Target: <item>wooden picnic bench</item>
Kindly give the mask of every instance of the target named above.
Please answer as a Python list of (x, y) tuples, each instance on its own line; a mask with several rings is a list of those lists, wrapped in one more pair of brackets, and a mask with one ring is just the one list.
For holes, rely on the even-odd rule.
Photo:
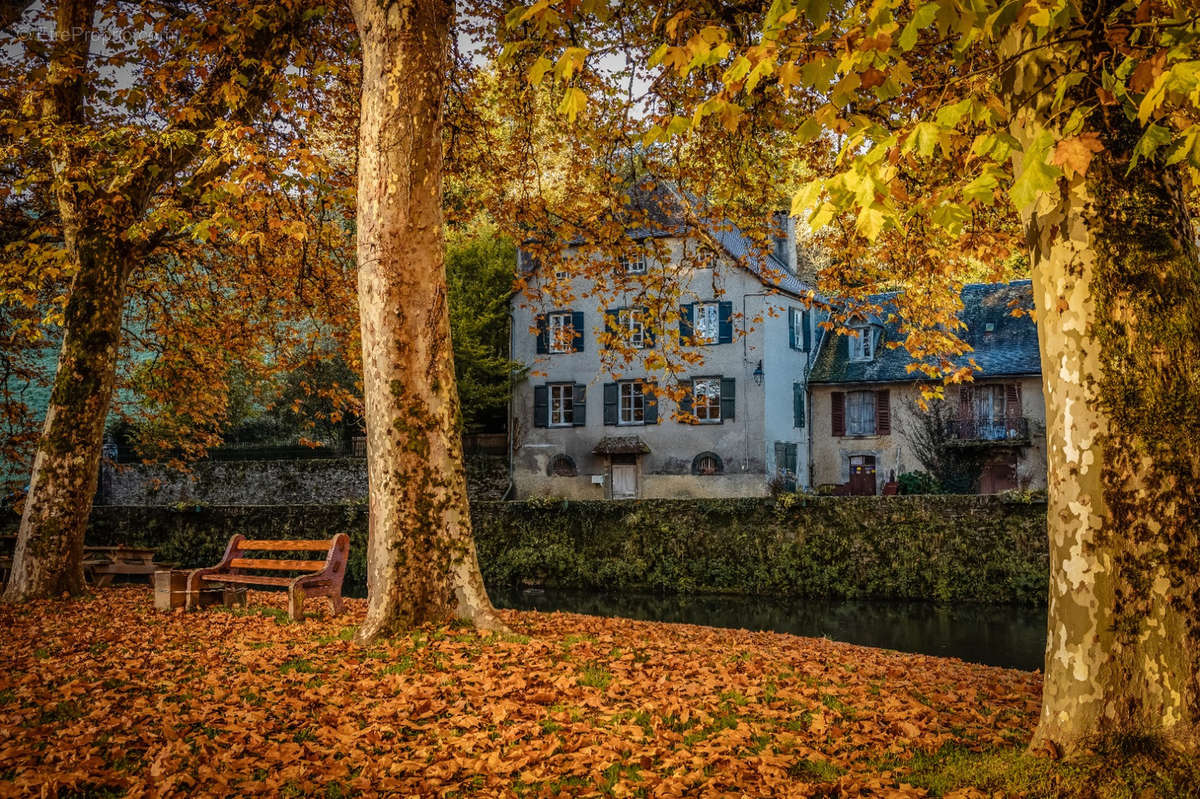
[[(344, 611), (341, 590), (349, 551), (349, 537), (341, 532), (330, 539), (314, 540), (251, 540), (238, 533), (231, 538), (221, 562), (213, 567), (192, 570), (188, 576), (186, 606), (189, 610), (198, 605), (196, 598), (206, 582), (273, 587), (287, 587), (289, 595), (288, 614), (293, 621), (301, 618), (303, 602), (306, 597), (328, 597), (334, 616)], [(326, 552), (324, 560), (305, 560), (246, 557), (247, 552)], [(296, 576), (275, 576), (250, 573), (252, 571), (277, 571), (304, 572)]]
[(145, 576), (153, 585), (153, 575), (157, 571), (169, 568), (175, 564), (155, 562), (156, 549), (152, 548), (120, 545), (116, 546), (84, 546), (83, 566), (87, 580), (97, 586), (108, 586), (117, 575), (133, 576)]

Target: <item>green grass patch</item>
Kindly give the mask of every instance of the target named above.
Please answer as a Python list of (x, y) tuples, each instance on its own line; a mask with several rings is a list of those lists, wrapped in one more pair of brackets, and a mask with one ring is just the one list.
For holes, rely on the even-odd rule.
[(581, 670), (578, 685), (596, 688), (602, 691), (606, 690), (613, 678), (612, 673), (602, 666), (595, 663), (590, 663)]

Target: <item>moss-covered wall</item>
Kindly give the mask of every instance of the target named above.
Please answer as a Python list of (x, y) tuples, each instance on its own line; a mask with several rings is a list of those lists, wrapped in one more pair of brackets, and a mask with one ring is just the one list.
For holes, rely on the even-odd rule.
[[(489, 585), (539, 585), (609, 591), (729, 592), (761, 595), (1036, 603), (1046, 600), (1048, 569), (1044, 503), (980, 496), (910, 496), (708, 500), (564, 501), (541, 500), (477, 503), (473, 509), (481, 568)], [(230, 534), (241, 532), (261, 537), (326, 537), (337, 532), (349, 532), (352, 542), (348, 592), (363, 593), (367, 515), (364, 503), (338, 505), (166, 508), (96, 507), (91, 521), (89, 544), (142, 543), (160, 547), (160, 559), (193, 566), (216, 563)]]

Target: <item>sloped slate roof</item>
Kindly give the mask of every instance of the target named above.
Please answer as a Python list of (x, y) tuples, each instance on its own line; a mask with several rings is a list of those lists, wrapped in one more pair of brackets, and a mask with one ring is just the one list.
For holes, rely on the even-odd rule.
[[(628, 207), (645, 216), (645, 225), (627, 228), (626, 235), (637, 242), (648, 238), (687, 235), (688, 227), (682, 206), (684, 199), (677, 190), (666, 182), (642, 182), (630, 190)], [(764, 285), (797, 295), (807, 292), (810, 287), (803, 282), (770, 252), (763, 254), (756, 252), (749, 240), (736, 225), (727, 220), (705, 220), (709, 232), (721, 247), (735, 262), (751, 271)], [(576, 236), (567, 243), (573, 245), (583, 244), (584, 238)], [(688, 201), (699, 207), (704, 203), (693, 197), (687, 197)], [(526, 270), (534, 268), (535, 263), (522, 264)], [(626, 210), (627, 217), (633, 215)]]
[[(959, 317), (967, 327), (959, 335), (974, 349), (955, 361), (965, 367), (971, 358), (983, 369), (976, 377), (1041, 375), (1036, 323), (1029, 315), (1014, 317), (1011, 312), (1013, 302), (1023, 309), (1032, 309), (1032, 288), (1029, 279), (1010, 283), (966, 285), (961, 294), (963, 305)], [(914, 361), (904, 347), (888, 348), (885, 343), (902, 341), (899, 322), (893, 315), (890, 321), (873, 318), (871, 322), (883, 325), (883, 335), (878, 346), (875, 359), (869, 362), (850, 362), (846, 335), (825, 335), (808, 382), (815, 384), (909, 382), (922, 378), (920, 374), (909, 372), (906, 367)], [(885, 320), (895, 293), (872, 296), (868, 301), (883, 307)]]

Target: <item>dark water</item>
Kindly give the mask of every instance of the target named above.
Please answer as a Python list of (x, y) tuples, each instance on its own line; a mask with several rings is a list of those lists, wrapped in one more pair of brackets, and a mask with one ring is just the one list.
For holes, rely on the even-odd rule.
[(781, 632), (901, 651), (957, 658), (967, 661), (1026, 670), (1042, 669), (1046, 629), (1046, 609), (996, 605), (943, 606), (931, 603), (834, 600), (778, 599), (737, 596), (664, 596), (641, 594), (599, 594), (548, 589), (489, 592), (497, 607), (547, 612), (562, 611), (601, 616)]

